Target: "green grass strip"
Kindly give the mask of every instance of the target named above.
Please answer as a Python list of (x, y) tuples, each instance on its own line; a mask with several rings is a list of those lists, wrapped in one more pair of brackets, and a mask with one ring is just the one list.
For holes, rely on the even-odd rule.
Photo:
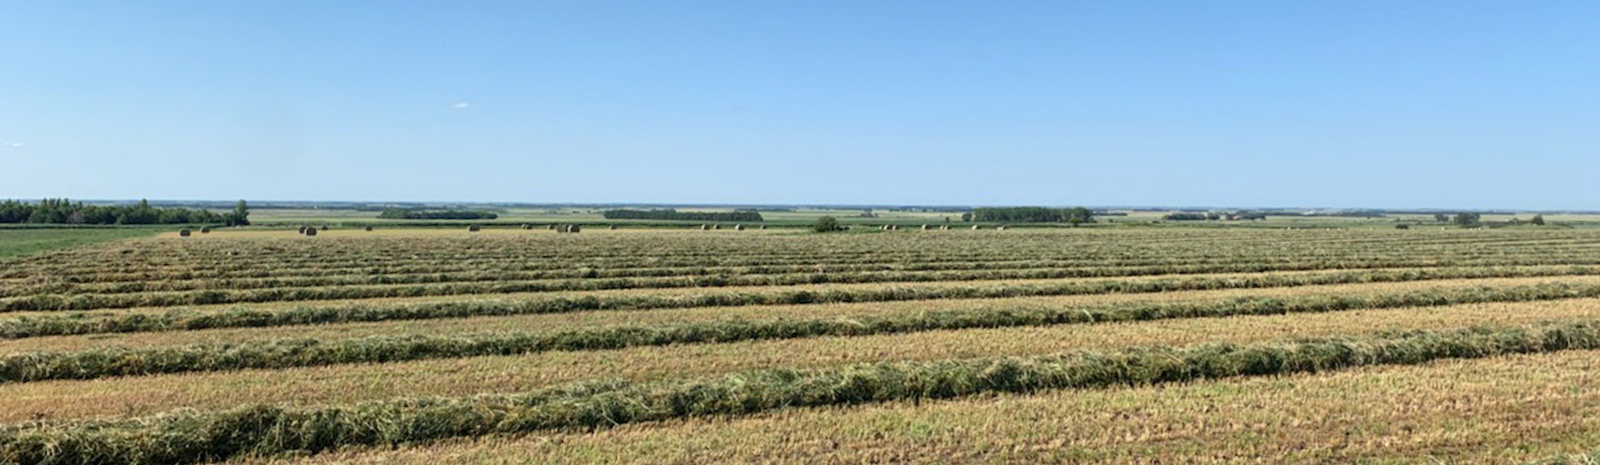
[(164, 230), (156, 228), (77, 228), (55, 229), (22, 229), (0, 228), (0, 258), (18, 257), (30, 255), (52, 250), (69, 248), (136, 237), (151, 236)]
[(1513, 302), (1592, 297), (1600, 297), (1600, 285), (1547, 284), (1517, 287), (1452, 289), (1364, 296), (1312, 296), (1289, 298), (1242, 298), (1194, 302), (1158, 303), (1132, 303), (1097, 306), (1010, 305), (941, 311), (871, 315), (847, 319), (726, 320), (668, 325), (631, 325), (566, 330), (543, 333), (499, 332), (448, 336), (406, 335), (339, 339), (289, 338), (239, 343), (209, 343), (135, 348), (115, 347), (63, 352), (35, 352), (0, 357), (0, 381), (21, 382), (54, 379), (87, 379), (115, 376), (249, 369), (272, 369), (357, 363), (379, 363), (431, 359), (522, 354), (558, 350), (603, 350), (630, 347), (836, 336), (861, 336), (943, 330), (1032, 326), (1226, 316), (1326, 312), (1359, 309), (1417, 307), (1488, 302)]
[(384, 401), (306, 408), (260, 406), (208, 412), (185, 412), (125, 421), (13, 426), (0, 431), (0, 462), (23, 464), (89, 464), (112, 463), (173, 464), (226, 460), (243, 456), (318, 452), (353, 446), (395, 446), (453, 437), (608, 427), (614, 425), (707, 416), (743, 415), (788, 408), (861, 404), (916, 399), (944, 399), (987, 393), (1022, 393), (1054, 389), (1087, 388), (1324, 371), (1365, 366), (1424, 363), (1429, 361), (1600, 348), (1600, 320), (1582, 319), (1525, 327), (1478, 328), (1440, 332), (1420, 331), (1243, 345), (1212, 344), (1182, 348), (1156, 346), (1032, 357), (865, 364), (814, 370), (777, 369), (682, 381), (609, 384), (527, 394), (405, 401)]

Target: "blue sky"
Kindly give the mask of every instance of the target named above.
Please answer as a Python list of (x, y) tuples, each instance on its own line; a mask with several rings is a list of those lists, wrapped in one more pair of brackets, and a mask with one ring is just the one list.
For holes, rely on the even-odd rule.
[(1600, 3), (1449, 1), (1012, 2), (766, 1), (686, 2), (0, 1), (0, 197), (588, 202), (1291, 206), (1600, 209)]

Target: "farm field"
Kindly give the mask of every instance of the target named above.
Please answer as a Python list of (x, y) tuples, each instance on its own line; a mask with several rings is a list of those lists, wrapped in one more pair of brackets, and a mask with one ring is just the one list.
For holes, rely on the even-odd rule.
[[(1439, 223), (1432, 214), (1391, 213), (1381, 217), (1359, 217), (1270, 215), (1263, 221), (1165, 221), (1163, 217), (1178, 210), (1111, 210), (1088, 227), (1116, 227), (1125, 226), (1152, 227), (1339, 228), (1392, 228), (1399, 222), (1426, 228), (1452, 227), (1447, 223)], [(914, 227), (922, 224), (970, 227), (973, 223), (962, 223), (962, 212), (913, 210), (797, 208), (793, 209), (760, 211), (766, 225), (785, 228), (805, 228), (823, 216), (831, 216), (846, 224), (868, 226), (891, 224)], [(317, 225), (351, 228), (369, 224), (385, 227), (428, 227), (429, 221), (385, 219), (376, 218), (379, 212), (346, 208), (264, 208), (256, 211), (251, 218), (255, 223), (269, 227), (291, 225)], [(448, 220), (447, 224), (481, 223), (515, 227), (523, 223), (541, 224), (576, 223), (593, 225), (616, 224), (634, 227), (691, 227), (700, 223), (689, 221), (634, 220), (609, 220), (603, 217), (604, 208), (489, 208), (498, 214), (497, 219), (476, 221)], [(1600, 215), (1585, 213), (1541, 213), (1546, 220), (1564, 227), (1593, 227), (1600, 224)], [(1537, 213), (1487, 213), (1481, 215), (1483, 222), (1529, 221)], [(686, 212), (733, 212), (736, 207), (702, 208), (684, 208), (675, 209)], [(1025, 227), (1061, 227), (1061, 224), (1026, 224)], [(991, 226), (999, 223), (982, 223)]]
[(37, 253), (52, 250), (157, 234), (159, 231), (154, 229), (106, 228), (57, 229), (0, 228), (0, 259)]
[(0, 259), (0, 463), (246, 463), (264, 465), (355, 463), (1105, 463), (1365, 462), (1370, 463), (1516, 463), (1586, 453), (1600, 446), (1600, 357), (1600, 230), (1562, 228), (1464, 229), (1231, 229), (1170, 227), (860, 232), (820, 235), (796, 230), (598, 230), (566, 235), (540, 229), (336, 229), (312, 238), (269, 227), (111, 240)]
[[(821, 216), (835, 216), (848, 223), (894, 222), (903, 224), (918, 223), (942, 223), (947, 216), (956, 222), (961, 219), (961, 212), (926, 212), (874, 210), (875, 217), (863, 217), (864, 209), (824, 209), (808, 208), (783, 211), (763, 211), (762, 215), (768, 224), (792, 226), (807, 226)], [(258, 210), (253, 219), (260, 224), (291, 224), (298, 223), (344, 225), (373, 224), (419, 224), (414, 220), (393, 220), (376, 218), (379, 212), (349, 209), (272, 208)], [(602, 214), (607, 208), (495, 208), (498, 218), (484, 222), (513, 224), (526, 222), (537, 223), (566, 223), (575, 222), (589, 224), (603, 223), (644, 224), (675, 223), (649, 220), (606, 220)], [(675, 208), (685, 212), (730, 212), (736, 209), (730, 208)]]

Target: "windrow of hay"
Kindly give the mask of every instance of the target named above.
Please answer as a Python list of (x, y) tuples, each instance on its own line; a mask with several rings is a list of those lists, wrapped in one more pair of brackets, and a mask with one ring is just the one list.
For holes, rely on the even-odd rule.
[[(337, 241), (234, 240), (197, 242), (149, 241), (135, 249), (121, 249), (114, 257), (84, 252), (55, 252), (44, 258), (13, 263), (0, 270), (0, 279), (49, 276), (51, 281), (75, 283), (282, 276), (321, 276), (352, 273), (379, 274), (481, 271), (486, 267), (511, 271), (566, 269), (584, 267), (608, 270), (627, 268), (851, 264), (908, 265), (1043, 260), (1093, 267), (1135, 265), (1152, 265), (1332, 262), (1334, 267), (1373, 267), (1376, 262), (1405, 260), (1388, 266), (1583, 264), (1600, 261), (1600, 243), (1553, 246), (1526, 245), (1413, 247), (1404, 243), (1383, 243), (1379, 249), (1354, 245), (1322, 248), (1294, 247), (1255, 247), (1227, 249), (1228, 243), (1172, 247), (1140, 244), (1137, 250), (1106, 244), (1085, 245), (1076, 250), (1036, 243), (1031, 237), (1000, 236), (953, 245), (925, 239), (933, 236), (905, 237), (907, 244), (879, 244), (874, 241), (810, 244), (804, 248), (786, 242), (768, 243), (772, 236), (736, 236), (720, 243), (700, 243), (689, 239), (657, 240), (647, 234), (622, 240), (568, 241), (557, 248), (537, 236), (516, 236), (524, 242), (505, 242), (503, 236), (462, 243), (466, 236), (435, 236), (425, 241), (401, 237), (367, 238), (344, 237)], [(685, 250), (684, 243), (702, 246), (705, 250)], [(615, 242), (616, 248), (600, 247)]]
[(584, 383), (516, 395), (385, 401), (310, 408), (252, 407), (206, 412), (183, 412), (125, 421), (27, 424), (0, 428), (0, 462), (24, 464), (85, 464), (118, 463), (173, 464), (228, 460), (242, 456), (319, 452), (354, 446), (391, 446), (464, 436), (604, 428), (623, 424), (709, 416), (742, 415), (793, 408), (952, 398), (985, 393), (1024, 392), (1072, 388), (1087, 389), (1233, 377), (1318, 372), (1365, 366), (1426, 363), (1430, 361), (1600, 348), (1600, 320), (1579, 319), (1525, 327), (1478, 328), (1445, 332), (1411, 331), (1368, 336), (1300, 340), (1247, 345), (1211, 344), (1187, 348), (1151, 347), (1068, 353), (1048, 356), (867, 364), (816, 370), (768, 370), (701, 379), (645, 383), (609, 382)]
[[(1118, 277), (1253, 272), (1460, 267), (1553, 266), (1545, 261), (1509, 260), (1412, 259), (1398, 260), (1389, 259), (1361, 260), (1280, 257), (1276, 259), (1242, 260), (1109, 260), (1095, 261), (1025, 260), (910, 263), (849, 264), (820, 263), (792, 265), (734, 266), (680, 266), (609, 268), (574, 265), (568, 268), (530, 270), (502, 269), (499, 263), (485, 263), (482, 269), (466, 271), (438, 271), (423, 267), (411, 267), (393, 272), (352, 269), (333, 274), (220, 278), (189, 275), (181, 277), (152, 275), (140, 280), (80, 283), (43, 279), (28, 284), (0, 287), (0, 298), (46, 295), (61, 297), (86, 294), (115, 294), (214, 290), (246, 290), (274, 288), (457, 283), (575, 279), (654, 278), (705, 276), (735, 277), (751, 282), (792, 283), (801, 275), (806, 283), (816, 281), (815, 275), (826, 274), (836, 281), (865, 282), (960, 281), (1028, 273), (1045, 273), (1039, 270), (1073, 270), (1051, 272), (1079, 277)], [(1588, 261), (1574, 261), (1564, 266), (1582, 266)], [(934, 274), (939, 271), (968, 271), (964, 273)], [(924, 273), (920, 275), (895, 275), (891, 273)], [(637, 282), (635, 288), (649, 282)]]
[(878, 302), (939, 299), (965, 299), (1261, 288), (1361, 283), (1398, 282), (1459, 279), (1594, 275), (1599, 269), (1584, 267), (1546, 267), (1538, 268), (1461, 268), (1361, 271), (1328, 273), (1115, 280), (1076, 281), (972, 286), (904, 286), (879, 288), (805, 289), (665, 295), (639, 294), (408, 303), (352, 303), (347, 305), (292, 307), (265, 309), (237, 308), (204, 313), (178, 309), (159, 314), (106, 312), (97, 314), (30, 316), (0, 320), (0, 338), (17, 338), (38, 336), (251, 327), (485, 316), (501, 316), (605, 310), (677, 309), (694, 307)]
[(99, 348), (79, 351), (26, 353), (0, 357), (0, 381), (33, 381), (51, 379), (77, 379), (146, 374), (392, 362), (426, 359), (518, 354), (557, 350), (603, 350), (636, 346), (734, 342), (747, 340), (870, 335), (940, 330), (1102, 323), (1166, 319), (1324, 312), (1364, 309), (1441, 306), (1470, 303), (1511, 302), (1600, 297), (1600, 285), (1549, 284), (1503, 288), (1486, 287), (1361, 296), (1313, 296), (1290, 298), (1245, 298), (1195, 302), (1131, 302), (1119, 305), (1089, 306), (1022, 305), (864, 316), (848, 319), (784, 319), (764, 321), (728, 320), (668, 325), (629, 325), (599, 328), (583, 328), (540, 333), (505, 332), (440, 336), (419, 335), (383, 336), (334, 340), (288, 338), (237, 344), (211, 343), (135, 348)]
[[(1191, 269), (1167, 267), (1116, 269), (1042, 269), (860, 272), (856, 273), (802, 273), (759, 275), (724, 275), (481, 282), (451, 282), (430, 284), (270, 288), (237, 290), (211, 289), (192, 291), (116, 294), (46, 294), (0, 299), (0, 312), (15, 311), (78, 310), (246, 303), (504, 293), (755, 286), (780, 286), (829, 284), (1051, 279), (1178, 275), (1194, 272), (1217, 273), (1256, 273), (1276, 271), (1308, 271), (1306, 265), (1241, 264)], [(1461, 276), (1505, 277), (1530, 275), (1501, 273), (1538, 273), (1542, 271), (1495, 268), (1460, 268)], [(1419, 269), (1402, 271), (1375, 269), (1366, 272), (1381, 282), (1387, 273), (1451, 273), (1434, 269)], [(1600, 273), (1600, 267), (1575, 265), (1561, 268), (1560, 275), (1584, 275)]]

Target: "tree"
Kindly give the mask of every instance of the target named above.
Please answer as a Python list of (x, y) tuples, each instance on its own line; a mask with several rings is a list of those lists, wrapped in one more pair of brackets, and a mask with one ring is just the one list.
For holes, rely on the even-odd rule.
[(1163, 220), (1176, 221), (1192, 221), (1205, 220), (1209, 219), (1209, 215), (1202, 212), (1174, 212), (1163, 216)]
[(1541, 214), (1536, 214), (1530, 221), (1531, 224), (1538, 226), (1542, 226), (1546, 224), (1544, 219)]
[(1470, 227), (1477, 226), (1480, 222), (1480, 214), (1478, 213), (1463, 212), (1455, 215), (1454, 221), (1458, 226), (1465, 227)]
[(81, 224), (129, 224), (186, 223), (216, 223), (224, 220), (223, 216), (209, 210), (180, 208), (154, 208), (145, 200), (134, 206), (86, 205), (82, 202), (74, 202), (67, 199), (44, 199), (35, 204), (16, 201), (0, 202), (0, 223)]
[(228, 226), (244, 226), (250, 224), (248, 220), (249, 211), (248, 206), (245, 200), (241, 199), (236, 205), (235, 209), (225, 219), (224, 223)]
[(1075, 227), (1082, 223), (1093, 222), (1093, 212), (1083, 207), (1075, 207), (1065, 211), (1066, 221)]
[[(674, 209), (635, 210), (631, 209), (616, 209), (603, 212), (603, 216), (607, 219), (633, 219), (701, 221), (718, 222), (722, 221), (733, 222), (759, 222), (764, 220), (761, 214), (754, 210), (738, 210), (731, 212), (679, 212)], [(403, 214), (406, 210), (400, 210), (399, 214)]]
[(1439, 213), (1441, 214), (1435, 214), (1434, 217), (1436, 221), (1441, 223), (1450, 222), (1450, 215)]
[[(383, 210), (377, 217), (383, 219), (430, 220), (462, 220), (485, 219), (498, 219), (498, 214), (488, 211), (454, 210), (417, 210), (391, 207)], [(607, 219), (613, 218), (607, 215)]]
[(964, 222), (968, 222), (972, 221), (973, 215), (973, 213), (969, 212), (962, 214), (962, 221)]
[(842, 230), (841, 226), (836, 218), (829, 216), (822, 216), (816, 220), (813, 226), (813, 230), (816, 232), (822, 233), (838, 231)]

